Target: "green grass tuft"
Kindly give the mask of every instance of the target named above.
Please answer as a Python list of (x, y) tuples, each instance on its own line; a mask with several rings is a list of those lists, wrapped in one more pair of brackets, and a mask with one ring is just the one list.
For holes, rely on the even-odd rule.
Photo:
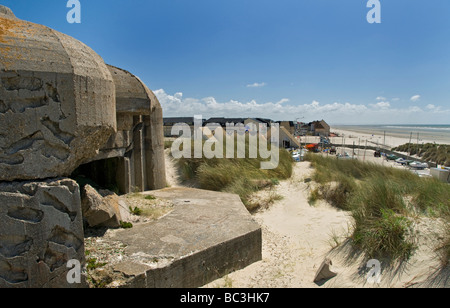
[[(211, 159), (204, 158), (198, 159), (191, 159), (181, 158), (177, 162), (182, 172), (183, 180), (194, 180), (202, 189), (227, 192), (238, 194), (243, 202), (249, 210), (255, 210), (256, 205), (249, 202), (250, 195), (262, 189), (278, 185), (280, 180), (287, 179), (292, 176), (293, 168), (293, 161), (289, 152), (283, 149), (279, 149), (280, 160), (277, 169), (267, 170), (261, 170), (261, 162), (267, 161), (259, 157), (254, 159), (246, 158), (227, 158), (219, 159), (215, 158)], [(237, 150), (235, 147), (235, 157), (237, 157)]]
[[(319, 155), (310, 154), (305, 158), (310, 161), (315, 169), (312, 179), (320, 185), (311, 192), (310, 202), (320, 199), (326, 200), (332, 205), (340, 209), (351, 211), (354, 221), (353, 233), (351, 237), (355, 246), (361, 248), (369, 257), (387, 257), (393, 259), (407, 260), (414, 253), (415, 246), (411, 220), (416, 214), (442, 218), (449, 224), (450, 220), (450, 190), (447, 184), (432, 178), (421, 178), (407, 170), (383, 166), (352, 160), (340, 160)], [(450, 232), (447, 233), (443, 246), (438, 248), (443, 257), (443, 263), (448, 264), (449, 254)]]

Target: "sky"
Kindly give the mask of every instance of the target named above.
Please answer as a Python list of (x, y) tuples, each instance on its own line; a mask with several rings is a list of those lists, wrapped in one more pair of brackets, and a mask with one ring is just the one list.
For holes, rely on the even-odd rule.
[(81, 24), (69, 24), (66, 17), (69, 10), (66, 0), (0, 0), (0, 4), (10, 7), (18, 18), (45, 25), (72, 36), (89, 46), (109, 64), (123, 68), (140, 77), (157, 96), (167, 117), (201, 115), (205, 118), (213, 117), (259, 117), (306, 122), (323, 119), (332, 124), (450, 124), (450, 0), (381, 0), (381, 23), (370, 24), (367, 20), (367, 0), (108, 0), (81, 0)]

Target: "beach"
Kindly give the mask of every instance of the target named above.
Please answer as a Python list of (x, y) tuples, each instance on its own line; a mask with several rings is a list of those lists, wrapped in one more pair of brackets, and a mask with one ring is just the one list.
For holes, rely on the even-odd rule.
[(387, 148), (391, 148), (408, 143), (419, 144), (433, 143), (442, 144), (450, 144), (450, 126), (398, 126), (381, 125), (377, 126), (332, 126), (331, 132), (338, 134), (340, 137), (331, 137), (331, 142), (334, 143), (341, 144), (343, 139), (345, 144), (357, 144), (365, 145), (366, 140), (369, 146), (375, 145), (386, 146)]
[[(331, 132), (338, 136), (329, 137), (331, 144), (343, 144), (364, 147), (365, 145), (373, 147), (374, 146), (390, 150), (395, 147), (409, 143), (422, 145), (427, 143), (446, 144), (450, 144), (450, 126), (437, 127), (425, 126), (386, 126), (381, 125), (377, 126), (331, 126)], [(302, 136), (298, 138), (302, 144), (320, 143), (320, 137), (314, 136)]]

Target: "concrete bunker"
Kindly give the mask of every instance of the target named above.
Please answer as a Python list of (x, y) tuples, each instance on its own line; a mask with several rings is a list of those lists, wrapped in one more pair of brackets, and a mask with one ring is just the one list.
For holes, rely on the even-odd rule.
[(165, 173), (162, 124), (162, 109), (154, 94), (135, 76), (123, 70), (106, 65), (101, 57), (80, 41), (47, 27), (18, 19), (9, 8), (0, 5), (0, 249), (0, 287), (77, 287), (81, 285), (70, 285), (66, 278), (68, 260), (75, 259), (84, 264), (84, 236), (80, 186), (69, 177), (79, 166), (91, 163), (97, 164), (97, 168), (112, 161), (117, 164), (116, 176), (120, 181), (124, 193), (130, 192), (134, 186), (140, 190), (165, 188)]
[[(166, 266), (155, 268), (146, 268), (132, 279), (137, 287), (197, 287), (229, 271), (241, 268), (261, 259), (261, 229), (251, 218), (238, 196), (194, 190), (160, 189), (166, 186), (162, 109), (155, 95), (139, 78), (124, 70), (105, 64), (102, 58), (89, 47), (73, 38), (44, 26), (20, 20), (7, 8), (0, 5), (0, 287), (27, 288), (82, 287), (86, 284), (70, 284), (67, 278), (69, 260), (77, 260), (83, 265), (85, 260), (82, 192), (78, 183), (69, 177), (77, 174), (93, 178), (103, 186), (116, 186), (119, 193), (154, 190), (157, 197), (178, 201), (178, 209), (155, 224), (141, 225), (141, 229), (121, 235), (121, 239), (129, 242), (130, 249), (147, 249), (150, 254), (162, 247), (173, 255)], [(130, 263), (116, 265), (128, 276), (126, 265), (135, 265), (142, 270), (142, 263)], [(133, 241), (144, 236), (145, 247)]]
[(86, 176), (105, 188), (110, 188), (114, 191), (123, 194), (160, 189), (166, 187), (165, 174), (165, 163), (163, 150), (164, 142), (162, 122), (162, 109), (156, 97), (139, 78), (127, 71), (108, 65), (116, 87), (116, 116), (117, 130), (99, 150), (97, 155), (76, 169), (73, 176)]

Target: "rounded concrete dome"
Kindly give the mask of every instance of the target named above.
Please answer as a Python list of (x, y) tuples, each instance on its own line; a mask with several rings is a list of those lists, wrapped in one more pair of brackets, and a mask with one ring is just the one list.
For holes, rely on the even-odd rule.
[[(160, 189), (166, 186), (164, 150), (163, 115), (163, 111), (159, 101), (155, 95), (138, 77), (127, 71), (113, 66), (107, 65), (115, 82), (116, 88), (116, 104), (118, 119), (126, 115), (140, 116), (144, 116), (143, 121), (146, 127), (146, 132), (145, 136), (146, 142), (146, 150), (151, 157), (147, 162), (146, 173), (147, 187), (151, 189)], [(118, 121), (118, 126), (122, 126), (121, 121)]]
[(0, 181), (39, 179), (70, 175), (82, 162), (95, 156), (98, 150), (116, 129), (115, 84), (110, 72), (102, 58), (86, 45), (71, 37), (44, 26), (17, 19), (10, 9), (0, 5)]
[(160, 108), (162, 110), (160, 103), (154, 94), (138, 77), (127, 71), (110, 65), (107, 65), (110, 71), (116, 86), (116, 105), (117, 113), (127, 113), (143, 115), (149, 115), (153, 112), (158, 112)]

